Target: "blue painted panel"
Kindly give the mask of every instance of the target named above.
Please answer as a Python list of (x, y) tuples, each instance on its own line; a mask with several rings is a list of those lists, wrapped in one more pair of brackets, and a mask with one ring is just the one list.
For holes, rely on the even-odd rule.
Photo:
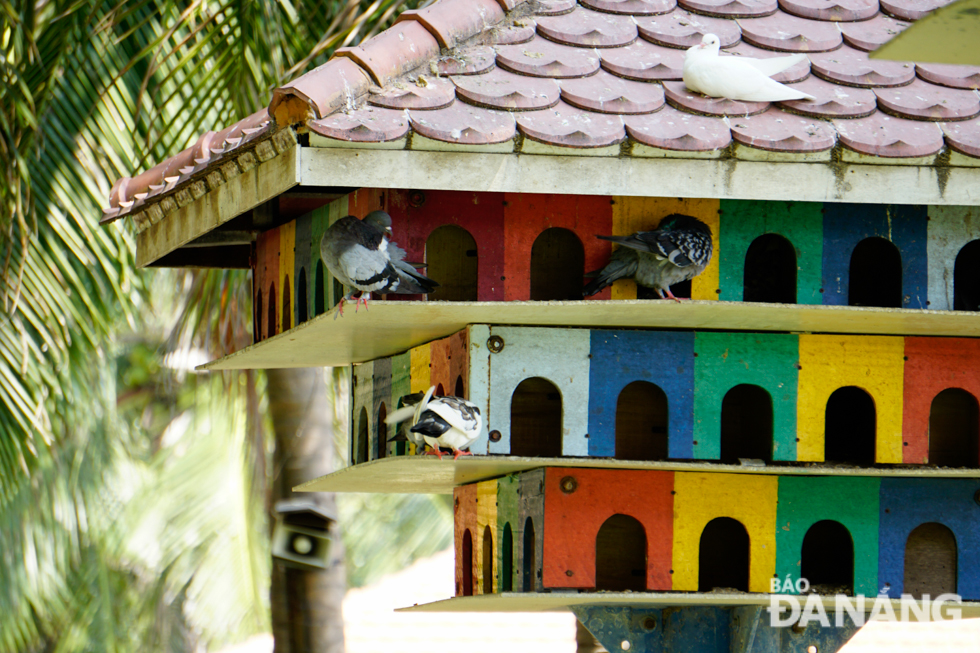
[(617, 399), (625, 386), (634, 381), (642, 380), (655, 384), (663, 390), (668, 399), (668, 454), (670, 458), (688, 459), (693, 457), (694, 333), (593, 330), (591, 334), (590, 394), (589, 403), (589, 456), (615, 456), (615, 431)]
[(943, 524), (953, 532), (957, 546), (957, 593), (965, 599), (980, 600), (980, 507), (973, 498), (980, 489), (980, 479), (909, 479), (882, 479), (880, 492), (879, 573), (878, 579), (879, 589), (889, 584), (888, 595), (897, 599), (903, 591), (905, 546), (909, 534), (922, 523), (936, 522)]
[(927, 308), (928, 267), (927, 254), (927, 206), (900, 206), (861, 204), (837, 204), (827, 203), (824, 207), (823, 279), (823, 305), (848, 305), (849, 266), (851, 255), (856, 245), (865, 238), (880, 237), (889, 240), (899, 249), (902, 259), (904, 308)]

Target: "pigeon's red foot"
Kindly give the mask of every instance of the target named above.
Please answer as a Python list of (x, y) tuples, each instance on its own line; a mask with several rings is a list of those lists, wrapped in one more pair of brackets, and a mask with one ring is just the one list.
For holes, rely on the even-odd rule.
[(460, 456), (468, 455), (472, 455), (472, 453), (468, 451), (458, 450), (456, 450), (454, 457), (454, 462), (456, 459), (457, 461)]
[(673, 295), (673, 294), (669, 288), (664, 289), (668, 298), (674, 300), (674, 301), (679, 303), (689, 298), (679, 298)]
[(368, 309), (368, 298), (370, 297), (370, 293), (363, 293), (356, 299), (355, 306), (355, 314), (358, 310), (359, 305), (363, 302), (366, 312)]
[(441, 461), (442, 455), (441, 450), (437, 447), (426, 450), (423, 455), (436, 455)]

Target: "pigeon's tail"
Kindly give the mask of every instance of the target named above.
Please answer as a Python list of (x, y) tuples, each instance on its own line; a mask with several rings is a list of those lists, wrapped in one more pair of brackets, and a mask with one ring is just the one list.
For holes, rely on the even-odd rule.
[(600, 270), (588, 273), (587, 277), (594, 277), (583, 289), (583, 297), (588, 297), (596, 294), (619, 279), (633, 277), (637, 270), (637, 258), (634, 251), (626, 248), (620, 248), (612, 255), (609, 263)]
[(398, 284), (396, 289), (389, 291), (398, 294), (427, 294), (438, 288), (440, 284), (418, 272), (408, 264), (400, 261), (393, 261), (395, 270), (398, 276)]

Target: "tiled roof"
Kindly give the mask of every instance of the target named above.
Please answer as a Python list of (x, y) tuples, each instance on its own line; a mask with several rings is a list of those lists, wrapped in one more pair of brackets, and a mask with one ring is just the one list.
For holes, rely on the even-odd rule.
[[(832, 160), (836, 151), (846, 160), (917, 165), (980, 166), (980, 68), (868, 59), (868, 53), (947, 0), (494, 0), (442, 0), (422, 10), (404, 12), (393, 27), (356, 47), (341, 48), (329, 62), (274, 91), (268, 108), (221, 132), (205, 134), (194, 146), (137, 177), (116, 182), (105, 222), (172, 195), (193, 180), (221, 181), (204, 173), (258, 145), (287, 125), (313, 133), (315, 145), (566, 154), (615, 154), (651, 156), (704, 157), (735, 144), (799, 161)], [(746, 102), (707, 98), (688, 91), (680, 79), (685, 49), (699, 42), (705, 33), (716, 33), (728, 53), (763, 58), (802, 51), (809, 58), (774, 77), (817, 97), (816, 101)]]

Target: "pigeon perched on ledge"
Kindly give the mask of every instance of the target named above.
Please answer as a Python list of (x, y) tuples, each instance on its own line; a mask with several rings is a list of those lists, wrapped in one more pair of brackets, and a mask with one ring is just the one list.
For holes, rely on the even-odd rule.
[(326, 230), (320, 244), (321, 257), (331, 274), (345, 286), (350, 287), (351, 291), (341, 299), (339, 312), (342, 316), (344, 302), (349, 300), (356, 291), (360, 291), (356, 306), (363, 300), (366, 308), (368, 298), (371, 292), (382, 294), (428, 294), (440, 285), (421, 274), (404, 260), (405, 252), (390, 240), (391, 217), (383, 211), (374, 211), (361, 220), (349, 215), (338, 220)]
[(634, 278), (637, 284), (654, 289), (661, 298), (667, 297), (679, 301), (670, 290), (670, 286), (690, 279), (701, 273), (709, 263), (712, 255), (712, 238), (710, 229), (705, 223), (693, 217), (680, 214), (672, 214), (663, 219), (655, 231), (637, 232), (629, 236), (596, 236), (616, 243), (621, 246), (612, 253), (609, 263), (603, 268), (587, 275), (594, 278), (583, 290), (583, 297), (594, 295), (617, 280), (624, 278)]
[(421, 436), (423, 442), (433, 448), (425, 454), (434, 454), (441, 459), (442, 455), (441, 449), (448, 448), (454, 452), (454, 461), (462, 455), (470, 455), (469, 451), (463, 451), (480, 435), (483, 425), (481, 412), (478, 406), (464, 399), (454, 396), (432, 397), (436, 387), (432, 386), (417, 404), (398, 409), (390, 414), (385, 421), (391, 426), (412, 417), (412, 424), (407, 438), (417, 443), (416, 437)]
[(815, 100), (813, 96), (774, 81), (770, 77), (806, 59), (806, 54), (801, 54), (763, 59), (719, 54), (720, 40), (715, 34), (705, 34), (701, 44), (688, 48), (683, 65), (683, 80), (688, 89), (710, 97), (756, 102), (771, 102), (800, 99)]

